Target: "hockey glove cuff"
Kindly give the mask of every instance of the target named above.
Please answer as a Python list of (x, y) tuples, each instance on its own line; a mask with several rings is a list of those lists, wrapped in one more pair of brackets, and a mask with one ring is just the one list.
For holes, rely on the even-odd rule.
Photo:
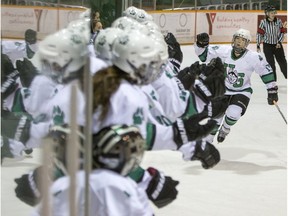
[(205, 111), (198, 114), (196, 114), (192, 116), (187, 119), (182, 119), (178, 118), (172, 125), (173, 128), (174, 140), (177, 145), (178, 149), (184, 144), (193, 141), (200, 139), (206, 136), (216, 127), (217, 123), (215, 120), (210, 119), (204, 124), (200, 124), (200, 123), (203, 119), (208, 117), (208, 113), (209, 112)]
[(202, 166), (204, 169), (208, 169), (213, 167), (220, 162), (220, 154), (218, 150), (213, 145), (208, 142), (205, 143), (205, 141), (197, 141), (196, 143), (195, 152), (191, 159), (192, 161), (197, 160), (198, 160), (201, 162)]
[(32, 63), (31, 61), (30, 61), (26, 58), (25, 57), (23, 61), (19, 60), (16, 61), (16, 65), (17, 69), (18, 70), (20, 74), (20, 78), (21, 82), (24, 87), (29, 87), (35, 76), (38, 75), (37, 69), (35, 67)]
[(150, 167), (146, 170), (151, 174), (152, 178), (146, 190), (148, 197), (158, 208), (161, 208), (169, 204), (175, 200), (177, 196), (178, 192), (176, 188), (176, 187), (179, 183), (179, 181), (175, 180), (168, 176), (164, 176), (164, 174), (156, 169), (151, 167)]
[(5, 117), (4, 115), (1, 119), (1, 124), (6, 126), (1, 128), (1, 134), (7, 137), (7, 138), (14, 139), (17, 141), (22, 142), (25, 146), (25, 144), (28, 140), (30, 136), (30, 134), (31, 120), (25, 115), (16, 115), (15, 113), (11, 112), (6, 112)]
[(41, 196), (39, 189), (40, 187), (38, 186), (41, 186), (37, 183), (40, 170), (40, 168), (38, 168), (28, 174), (23, 175), (19, 178), (14, 179), (17, 185), (15, 189), (16, 197), (17, 197), (22, 201), (27, 204), (31, 206), (35, 206), (36, 205), (40, 202)]
[(277, 102), (278, 100), (278, 88), (276, 85), (275, 87), (268, 89), (267, 88), (268, 96), (267, 100), (269, 105), (274, 105), (274, 101)]

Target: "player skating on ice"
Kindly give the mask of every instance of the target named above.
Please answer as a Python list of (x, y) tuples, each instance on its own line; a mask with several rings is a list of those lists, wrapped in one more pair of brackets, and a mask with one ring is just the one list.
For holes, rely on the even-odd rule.
[[(232, 40), (232, 46), (215, 46), (209, 45), (209, 35), (206, 33), (197, 34), (197, 41), (194, 46), (196, 54), (198, 55), (201, 61), (206, 62), (210, 60), (211, 58), (220, 57), (224, 65), (226, 71), (225, 74), (226, 77), (225, 82), (226, 88), (225, 97), (229, 100), (229, 105), (224, 116), (218, 119), (218, 123), (220, 124), (223, 118), (223, 122), (218, 134), (217, 139), (219, 143), (223, 142), (229, 133), (232, 126), (244, 115), (253, 92), (251, 85), (251, 76), (254, 71), (258, 74), (265, 85), (268, 93), (267, 100), (269, 105), (272, 105), (278, 101), (278, 89), (273, 72), (271, 67), (263, 57), (256, 52), (246, 49), (251, 39), (250, 31), (243, 29), (239, 29), (234, 34)], [(213, 141), (215, 133), (208, 138)]]
[[(155, 45), (159, 49), (163, 63), (159, 72), (150, 86), (145, 85), (142, 89), (147, 97), (150, 104), (150, 113), (152, 113), (152, 122), (156, 120), (158, 124), (166, 126), (171, 125), (179, 118), (188, 118), (193, 115), (203, 111), (206, 101), (204, 102), (199, 99), (195, 99), (196, 96), (192, 95), (182, 87), (183, 86), (176, 76), (179, 70), (180, 62), (182, 62), (183, 56), (180, 46), (175, 37), (170, 33), (164, 38), (156, 24), (149, 20), (140, 23), (148, 28), (149, 32), (147, 34), (147, 29), (143, 29), (143, 26), (128, 17), (120, 17), (111, 24), (116, 28), (125, 29), (135, 29), (139, 28), (142, 33), (148, 35), (153, 38)], [(211, 146), (210, 153), (206, 147), (206, 143), (202, 143), (195, 144), (202, 147), (198, 148), (197, 147), (198, 153), (195, 152), (196, 147), (194, 143), (186, 147), (185, 150), (180, 148), (183, 154), (183, 158), (190, 161), (195, 159), (194, 153), (198, 155), (197, 160), (201, 160), (204, 168), (211, 168), (220, 160), (219, 153), (217, 158), (216, 156), (217, 150), (212, 145), (208, 143), (207, 144)], [(152, 150), (161, 149), (179, 149), (171, 139), (169, 141), (155, 142), (149, 145)], [(215, 76), (209, 79), (218, 84), (218, 91), (213, 93), (213, 98), (224, 94), (224, 76), (222, 71), (221, 73), (223, 78)], [(167, 133), (160, 133), (161, 129), (157, 128), (155, 137), (167, 137)], [(208, 166), (205, 158), (209, 155), (216, 160)], [(220, 71), (213, 65), (211, 69)], [(152, 131), (155, 131), (154, 127), (150, 127)], [(167, 59), (168, 55), (167, 50), (169, 53), (169, 58)], [(223, 71), (223, 66), (221, 61), (222, 69)], [(196, 131), (197, 126), (194, 125)], [(211, 155), (215, 153), (215, 157)], [(212, 111), (215, 115), (215, 110)], [(202, 154), (202, 157), (197, 153)], [(178, 143), (180, 147), (182, 144)]]
[[(3, 129), (10, 139), (14, 139), (23, 143), (25, 148), (33, 148), (38, 147), (41, 143), (41, 139), (49, 133), (49, 129), (51, 125), (69, 123), (70, 113), (70, 101), (71, 87), (73, 82), (77, 85), (79, 77), (83, 74), (83, 68), (88, 56), (86, 42), (83, 36), (65, 29), (48, 36), (44, 40), (39, 43), (39, 49), (37, 54), (40, 62), (40, 67), (39, 74), (33, 78), (29, 87), (29, 94), (22, 101), (23, 108), (32, 118), (28, 118), (24, 115), (17, 115), (13, 112), (6, 116), (2, 116), (1, 121), (2, 125), (6, 125)], [(77, 115), (79, 124), (84, 124), (84, 111), (85, 103), (80, 88), (78, 88), (79, 108), (78, 106), (79, 115)], [(33, 66), (32, 63), (25, 60), (17, 64), (24, 64), (24, 71), (33, 67), (27, 67), (28, 63)], [(11, 145), (10, 150), (14, 149)]]
[[(173, 180), (171, 177), (162, 175), (157, 169), (149, 169), (146, 174), (145, 182), (143, 181), (145, 191), (151, 195), (156, 190), (158, 185), (160, 184), (163, 186), (161, 191), (155, 196), (151, 196), (151, 200), (159, 207), (163, 207), (173, 201), (176, 197), (177, 193), (176, 186), (177, 181)], [(66, 43), (64, 43), (67, 38), (69, 39), (69, 31), (66, 29), (61, 31), (62, 35), (58, 33), (50, 36), (40, 44), (40, 52), (43, 51), (42, 55), (39, 52), (39, 60), (43, 59), (43, 63), (49, 64), (46, 66), (52, 65), (56, 66), (58, 61), (62, 62), (66, 59), (70, 60), (69, 59), (69, 50), (72, 48)], [(60, 82), (65, 80), (64, 77), (59, 77), (56, 75), (62, 75), (55, 72), (58, 72), (53, 70), (46, 75), (53, 77), (52, 78), (60, 84), (62, 84), (62, 87), (55, 95), (49, 104), (45, 104), (48, 109), (50, 103), (53, 105), (52, 108), (52, 120), (45, 125), (49, 126), (45, 129), (49, 129), (53, 125), (60, 125), (64, 123), (69, 123), (69, 111), (66, 112), (66, 109), (70, 109), (69, 102), (69, 95), (64, 95), (64, 89), (70, 87), (63, 84), (65, 84)], [(24, 186), (20, 183), (27, 182), (27, 176), (22, 176), (18, 182), (17, 191), (20, 192), (16, 195), (27, 202), (26, 198), (30, 196), (30, 200), (37, 200), (37, 196), (33, 192), (27, 195), (24, 189), (20, 189)], [(84, 99), (80, 91), (78, 97), (78, 111), (77, 118), (78, 124), (83, 125), (83, 108), (84, 104), (82, 99)], [(134, 118), (138, 125), (141, 124), (142, 118), (141, 120), (142, 111), (141, 109), (137, 109)], [(147, 60), (149, 62), (155, 58), (158, 54), (158, 50), (154, 49), (152, 51), (152, 58)], [(121, 119), (126, 112), (129, 112), (129, 110), (124, 109), (119, 116), (121, 122), (126, 121), (126, 119), (125, 120)], [(93, 127), (97, 126), (96, 124), (102, 120), (98, 118), (94, 118), (95, 122), (94, 121)], [(68, 54), (66, 57), (66, 55), (62, 56), (65, 59), (61, 59), (57, 54), (57, 53), (61, 53)], [(122, 104), (126, 103), (131, 107), (133, 107), (131, 103), (130, 105), (127, 100), (120, 100)], [(85, 50), (84, 45), (79, 51), (75, 50), (75, 54), (81, 54), (80, 50)], [(69, 49), (65, 52), (61, 52), (58, 48), (64, 48)], [(139, 99), (140, 104), (136, 104), (140, 106), (145, 102), (141, 101), (141, 96)], [(78, 76), (69, 77), (71, 81), (77, 78)], [(100, 81), (101, 85), (106, 84), (104, 79)], [(56, 48), (57, 52), (55, 53), (49, 48)], [(61, 98), (57, 98), (60, 100), (58, 104), (56, 98), (61, 96), (63, 94)], [(84, 65), (85, 62), (81, 62), (78, 66)], [(82, 60), (79, 58), (74, 58), (78, 61)], [(37, 141), (32, 143), (40, 145)], [(63, 97), (65, 97), (68, 101), (63, 100)], [(121, 106), (117, 102), (116, 106)], [(53, 58), (53, 56), (59, 57), (60, 58)], [(97, 132), (103, 127), (98, 128)], [(59, 47), (58, 46), (59, 44), (64, 45)], [(143, 106), (148, 107), (145, 103)], [(29, 183), (27, 187), (32, 185), (28, 182)], [(72, 39), (76, 39), (75, 35)], [(73, 73), (70, 75), (78, 75)], [(36, 169), (33, 173), (37, 173)], [(143, 127), (144, 131), (147, 128)], [(99, 70), (95, 76), (100, 72)], [(46, 130), (42, 133), (45, 134)], [(145, 56), (141, 57), (145, 59)], [(72, 64), (75, 66), (78, 64)], [(128, 121), (132, 121), (129, 118)], [(148, 70), (152, 68), (147, 68)], [(113, 87), (112, 85), (108, 87)], [(116, 96), (116, 101), (118, 98)], [(49, 70), (45, 71), (49, 72)], [(29, 142), (31, 138), (30, 136)], [(67, 33), (68, 35), (64, 34)], [(54, 64), (51, 63), (55, 62)]]
[[(151, 150), (168, 149), (173, 150), (177, 149), (183, 144), (180, 137), (178, 140), (176, 145), (175, 140), (173, 137), (173, 129), (175, 126), (175, 131), (174, 136), (177, 132), (177, 123), (172, 124), (176, 119), (174, 115), (172, 119), (166, 115), (162, 108), (162, 105), (158, 103), (159, 98), (157, 92), (153, 87), (153, 86), (148, 83), (145, 85), (142, 84), (141, 90), (145, 93), (143, 96), (148, 99), (147, 103), (149, 104), (148, 127), (149, 137), (155, 137), (152, 139), (148, 139), (147, 147)], [(163, 70), (163, 65), (165, 65), (167, 61), (168, 55), (167, 50), (167, 46), (162, 35), (162, 41), (152, 37), (154, 45), (159, 51), (162, 66), (157, 72), (157, 70), (149, 77), (150, 81), (157, 80), (160, 76), (167, 76)], [(96, 38), (96, 42), (99, 41), (102, 43), (96, 43), (96, 52), (100, 56), (105, 54), (106, 59), (112, 56), (106, 54), (109, 53), (109, 49), (107, 50), (109, 42), (109, 37), (101, 38), (105, 36), (100, 35)], [(201, 133), (210, 133), (205, 131), (204, 127), (200, 131), (201, 125), (200, 127), (193, 122), (199, 121), (192, 118), (187, 120), (187, 124), (191, 123), (189, 138), (189, 140), (195, 140), (197, 136), (201, 137)], [(184, 111), (187, 111), (187, 102), (182, 98), (181, 100), (179, 88), (175, 80), (174, 83), (174, 87), (175, 89), (173, 93), (178, 100), (173, 102), (181, 101), (182, 105), (182, 111), (177, 114), (180, 116), (184, 116)], [(115, 20), (119, 23), (122, 22), (121, 27), (128, 18), (120, 19)], [(121, 53), (125, 53), (125, 48), (121, 49)], [(122, 56), (125, 54), (120, 54), (120, 50), (118, 56)], [(189, 92), (186, 92), (187, 95), (184, 97), (188, 97)], [(197, 110), (196, 112), (190, 114), (197, 114)], [(167, 99), (171, 100), (171, 96)], [(132, 21), (129, 19), (129, 23)], [(139, 33), (135, 33), (135, 37), (136, 35)], [(167, 78), (169, 82), (171, 80)], [(167, 91), (169, 88), (167, 85)], [(128, 97), (132, 99), (132, 96)], [(175, 108), (178, 105), (174, 105)], [(216, 164), (219, 160), (216, 160)], [(104, 80), (101, 78), (100, 81)], [(126, 46), (126, 51), (128, 48)], [(187, 114), (187, 118), (189, 117)]]
[(36, 31), (31, 29), (27, 29), (25, 32), (24, 36), (24, 40), (23, 42), (15, 41), (2, 40), (1, 43), (1, 49), (2, 53), (8, 55), (12, 62), (15, 67), (16, 67), (16, 61), (20, 59), (22, 60), (24, 58), (32, 59), (34, 55), (38, 48), (37, 39), (37, 33)]

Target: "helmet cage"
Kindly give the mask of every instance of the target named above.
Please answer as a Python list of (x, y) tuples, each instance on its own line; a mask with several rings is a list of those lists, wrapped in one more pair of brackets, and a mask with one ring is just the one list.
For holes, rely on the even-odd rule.
[(154, 73), (158, 73), (161, 65), (162, 64), (160, 54), (158, 48), (154, 47), (153, 39), (149, 36), (143, 34), (139, 31), (133, 31), (125, 32), (115, 40), (112, 46), (112, 50), (113, 56), (112, 60), (113, 64), (119, 68), (123, 71), (129, 74), (130, 77), (139, 85), (151, 83), (151, 79)]
[(138, 128), (134, 126), (120, 125), (114, 125), (116, 126), (108, 127), (104, 128), (95, 135), (93, 137), (93, 162), (94, 166), (114, 171), (126, 177), (126, 175), (137, 167), (138, 167), (142, 159), (144, 153), (145, 141), (142, 137), (140, 133)]

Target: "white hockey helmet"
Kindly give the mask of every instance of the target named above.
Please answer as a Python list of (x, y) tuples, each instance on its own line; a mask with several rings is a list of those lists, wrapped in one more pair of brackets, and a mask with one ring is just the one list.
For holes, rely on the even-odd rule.
[(159, 27), (154, 21), (148, 20), (144, 22), (143, 21), (143, 25), (145, 25), (151, 32), (155, 32), (156, 31), (161, 32)]
[[(235, 52), (240, 53), (244, 52), (249, 44), (251, 40), (251, 38), (252, 38), (249, 30), (244, 29), (240, 28), (242, 29), (239, 29), (234, 33), (232, 43), (233, 48)], [(245, 39), (246, 41), (244, 45), (236, 44), (235, 39), (238, 37)]]
[(67, 27), (67, 30), (71, 31), (81, 36), (85, 39), (87, 45), (89, 42), (91, 33), (90, 24), (90, 19), (83, 18), (81, 19), (74, 20), (69, 23)]
[(111, 50), (113, 41), (122, 33), (123, 33), (123, 30), (118, 28), (114, 28), (108, 27), (110, 28), (107, 28), (100, 30), (95, 40), (94, 45), (96, 55), (100, 58), (107, 61), (111, 61), (112, 57), (112, 53)]
[(150, 32), (146, 25), (144, 25), (135, 20), (131, 18), (127, 17), (124, 16), (117, 19), (113, 22), (111, 26), (115, 28), (119, 28), (123, 30), (128, 31), (138, 30), (144, 34), (146, 35), (150, 34)]
[(114, 126), (102, 128), (97, 134), (93, 135), (93, 167), (96, 168), (98, 167), (106, 169), (112, 170), (124, 176), (128, 175), (131, 171), (138, 167), (143, 157), (145, 149), (145, 141), (142, 137), (140, 132), (138, 128), (134, 126), (120, 125), (112, 125)]
[(148, 20), (147, 17), (148, 15), (146, 11), (142, 9), (138, 9), (137, 13), (136, 20), (141, 23), (144, 22)]
[(80, 13), (79, 18), (81, 19), (85, 18), (86, 19), (90, 19), (91, 17), (91, 9), (89, 8), (87, 8), (84, 12)]
[(41, 63), (41, 67), (40, 69), (42, 73), (50, 77), (59, 83), (64, 83), (75, 77), (75, 78), (79, 76), (80, 71), (79, 70), (86, 62), (88, 54), (88, 50), (85, 42), (82, 36), (75, 32), (70, 31), (66, 29), (63, 29), (53, 34), (49, 35), (43, 40), (39, 43), (38, 56), (39, 60)]
[(156, 31), (157, 32), (154, 32), (148, 35), (153, 39), (153, 40), (155, 44), (155, 46), (159, 51), (161, 59), (161, 60), (164, 64), (168, 59), (169, 57), (168, 50), (168, 46), (166, 42), (165, 41), (164, 37), (161, 33)]
[(153, 77), (153, 74), (158, 72), (162, 64), (160, 57), (159, 51), (154, 45), (153, 39), (149, 36), (143, 34), (139, 31), (134, 30), (134, 31), (125, 32), (118, 37), (117, 37), (112, 46), (112, 55), (113, 53), (112, 63), (123, 71), (129, 74), (130, 77), (139, 84), (147, 84), (151, 83), (151, 77)]
[(161, 61), (161, 65), (159, 71), (158, 69), (158, 74), (157, 72), (153, 74), (152, 74), (151, 78), (151, 82), (152, 82), (158, 79), (165, 71), (167, 64), (169, 55), (168, 52), (168, 48), (167, 44), (163, 41), (155, 39), (153, 40), (155, 48), (159, 50), (159, 53)]
[(139, 9), (133, 6), (131, 6), (129, 7), (121, 13), (123, 14), (121, 15), (132, 18), (136, 20), (137, 18), (137, 16)]

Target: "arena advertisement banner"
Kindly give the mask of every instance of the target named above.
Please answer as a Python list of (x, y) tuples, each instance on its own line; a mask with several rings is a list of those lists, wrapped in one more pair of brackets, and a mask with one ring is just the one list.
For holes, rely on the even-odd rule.
[[(211, 39), (211, 43), (225, 43), (231, 41), (233, 33), (237, 31), (239, 28), (243, 28), (249, 30), (251, 34), (252, 38), (252, 43), (256, 41), (256, 35), (260, 20), (259, 18), (263, 19), (265, 17), (258, 12), (252, 11), (241, 11), (241, 13), (237, 12), (227, 12), (207, 11), (198, 13), (197, 19), (202, 20), (202, 24), (198, 23), (196, 28), (197, 34), (202, 32), (206, 32), (210, 35)], [(283, 23), (287, 20), (287, 15), (282, 15), (279, 12), (277, 16), (281, 19)], [(287, 41), (287, 39), (284, 40)]]
[[(206, 10), (196, 11), (198, 12), (185, 10), (181, 11), (177, 10), (178, 11), (159, 12), (157, 11), (151, 12), (155, 22), (160, 26), (161, 32), (165, 34), (169, 31), (174, 34), (181, 44), (189, 44), (194, 43), (194, 37), (198, 34), (202, 32), (206, 32), (209, 34), (211, 43), (230, 43), (232, 40), (232, 35), (240, 28), (244, 28), (250, 31), (252, 36), (252, 43), (256, 41), (256, 34), (259, 23), (259, 17), (263, 17), (263, 11), (226, 11)], [(278, 12), (277, 16), (281, 19), (283, 23), (287, 20), (287, 14), (284, 12)], [(287, 42), (286, 35), (284, 41)]]
[(151, 14), (153, 17), (156, 24), (160, 27), (161, 33), (165, 35), (168, 31), (169, 32), (173, 33), (177, 38), (177, 40), (181, 43), (186, 43), (193, 40), (194, 33), (193, 27), (195, 23), (194, 13), (180, 12), (163, 12), (161, 13), (155, 13)]
[(31, 29), (37, 31), (37, 35), (38, 39), (41, 39), (47, 35), (67, 26), (70, 21), (77, 19), (84, 9), (60, 8), (39, 7), (17, 6), (2, 6), (1, 11), (1, 25), (2, 23), (1, 34), (2, 38), (11, 38), (22, 39), (26, 30)]

